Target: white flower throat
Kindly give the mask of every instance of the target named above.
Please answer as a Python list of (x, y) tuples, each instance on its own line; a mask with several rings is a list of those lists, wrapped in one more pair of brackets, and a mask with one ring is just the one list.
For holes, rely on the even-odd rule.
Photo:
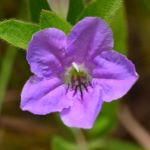
[(91, 78), (89, 74), (86, 70), (84, 66), (83, 65), (79, 65), (74, 62), (73, 62), (71, 67), (67, 69), (65, 76), (65, 82), (67, 85), (67, 93), (69, 89), (70, 90), (73, 90), (74, 92), (75, 93), (72, 95), (77, 95), (75, 94), (80, 93), (81, 99), (83, 99), (84, 91), (88, 92), (88, 86), (90, 85), (92, 87), (91, 81), (90, 83)]

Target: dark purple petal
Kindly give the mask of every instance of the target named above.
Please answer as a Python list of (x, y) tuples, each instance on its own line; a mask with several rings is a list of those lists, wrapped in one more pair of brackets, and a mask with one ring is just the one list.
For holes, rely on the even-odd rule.
[(58, 112), (62, 111), (62, 109), (66, 108), (70, 107), (72, 103), (71, 99), (69, 102), (65, 97), (66, 93), (66, 86), (61, 83), (60, 79), (56, 78), (48, 79), (42, 79), (35, 77), (37, 76), (32, 76), (27, 82), (24, 87), (21, 96), (21, 108), (22, 110), (26, 110), (33, 113), (34, 114), (44, 115), (53, 112)]
[(48, 29), (43, 30), (36, 33), (34, 35), (31, 41), (30, 41), (27, 53), (27, 58), (29, 65), (30, 63), (31, 70), (33, 73), (40, 77), (44, 77), (49, 78), (53, 75), (59, 74), (63, 71), (64, 67), (64, 60), (65, 54), (66, 38), (65, 34), (61, 31), (57, 29), (52, 28), (48, 28)]
[(112, 32), (111, 30), (105, 22), (101, 19), (97, 17), (86, 17), (86, 18), (77, 23), (73, 28), (70, 33), (68, 37), (67, 44), (67, 51), (70, 57), (72, 56), (74, 61), (78, 63), (82, 63), (85, 59), (89, 59), (94, 56), (99, 54), (103, 51), (107, 51), (112, 49), (113, 47), (113, 41)]
[(138, 74), (137, 74), (134, 66), (131, 61), (130, 61), (124, 56), (114, 51), (106, 51), (102, 53), (94, 59), (95, 66), (93, 69), (92, 77), (94, 78), (93, 80), (94, 84), (97, 84), (101, 86), (102, 88), (102, 96), (103, 100), (109, 102), (113, 100), (117, 99), (125, 95), (133, 85), (136, 81), (138, 78)]
[(85, 90), (83, 99), (81, 99), (80, 95), (75, 95), (77, 96), (73, 97), (72, 98), (74, 102), (73, 104), (70, 108), (64, 109), (61, 113), (61, 118), (64, 123), (65, 124), (70, 127), (81, 128), (92, 128), (92, 127), (97, 116), (100, 111), (102, 105), (101, 92), (98, 86), (93, 88), (89, 87), (89, 91), (88, 94)]

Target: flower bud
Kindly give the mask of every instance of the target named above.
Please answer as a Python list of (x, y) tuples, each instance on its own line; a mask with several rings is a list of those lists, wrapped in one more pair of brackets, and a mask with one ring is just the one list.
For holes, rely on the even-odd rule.
[(59, 16), (65, 19), (67, 18), (68, 11), (69, 7), (69, 0), (48, 0), (48, 2), (50, 6), (51, 9)]

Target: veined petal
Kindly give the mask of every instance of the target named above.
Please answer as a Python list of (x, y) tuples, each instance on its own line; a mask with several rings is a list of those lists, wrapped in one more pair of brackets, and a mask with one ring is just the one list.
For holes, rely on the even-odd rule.
[(71, 58), (71, 55), (74, 62), (81, 63), (86, 59), (90, 59), (96, 55), (100, 54), (102, 51), (111, 50), (113, 47), (113, 41), (112, 32), (111, 30), (105, 22), (101, 19), (97, 17), (86, 17), (75, 25), (71, 31), (68, 37), (67, 44), (67, 52)]
[(104, 101), (109, 102), (116, 99), (120, 98), (125, 95), (134, 84), (138, 78), (138, 74), (137, 74), (134, 66), (131, 61), (130, 62), (127, 58), (120, 54), (114, 51), (105, 51), (95, 58), (94, 61), (95, 66), (94, 66), (92, 75), (94, 84), (101, 86), (102, 90), (102, 97)]
[(89, 92), (84, 91), (84, 96), (82, 100), (79, 94), (74, 97), (72, 97), (73, 101), (74, 101), (73, 105), (69, 108), (65, 109), (61, 112), (61, 118), (64, 123), (65, 124), (70, 127), (81, 128), (92, 128), (92, 127), (97, 116), (100, 111), (102, 105), (101, 92), (99, 87), (97, 86), (96, 86), (93, 88), (89, 87)]
[(27, 53), (27, 58), (29, 65), (30, 63), (31, 70), (33, 73), (40, 77), (44, 77), (49, 78), (53, 75), (59, 74), (63, 71), (64, 67), (63, 66), (65, 54), (66, 38), (65, 34), (61, 31), (57, 29), (52, 28), (48, 28), (48, 29), (43, 30), (36, 33), (34, 35), (31, 41), (30, 41)]
[(71, 106), (72, 102), (71, 99), (69, 102), (66, 98), (65, 100), (66, 89), (65, 85), (62, 84), (60, 80), (61, 79), (56, 78), (46, 79), (42, 79), (35, 76), (32, 76), (26, 83), (23, 89), (21, 96), (21, 109), (25, 111), (25, 110), (30, 112), (34, 114), (44, 115), (53, 112), (59, 112), (63, 110), (65, 108), (69, 108), (67, 107)]

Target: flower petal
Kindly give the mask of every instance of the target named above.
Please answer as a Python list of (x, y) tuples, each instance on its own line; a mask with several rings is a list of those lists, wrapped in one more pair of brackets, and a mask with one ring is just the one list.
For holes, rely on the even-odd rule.
[(72, 105), (72, 101), (68, 101), (67, 99), (63, 98), (64, 97), (66, 93), (66, 89), (65, 85), (62, 85), (62, 84), (58, 78), (53, 78), (48, 80), (46, 79), (37, 78), (36, 76), (32, 76), (27, 82), (24, 87), (21, 96), (21, 106), (22, 110), (26, 110), (34, 114), (44, 115), (52, 112), (59, 112), (63, 110), (61, 109), (67, 108)]
[(134, 66), (131, 61), (130, 61), (125, 57), (118, 53), (114, 51), (106, 51), (102, 53), (94, 59), (95, 67), (94, 66), (93, 71), (92, 75), (94, 79), (94, 84), (99, 85), (102, 87), (102, 96), (103, 100), (109, 102), (115, 99), (117, 99), (125, 95), (133, 85), (136, 81), (138, 78), (138, 74), (137, 74)]
[(85, 91), (83, 99), (81, 99), (80, 95), (77, 95), (73, 98), (73, 97), (71, 98), (74, 99), (74, 103), (70, 108), (64, 109), (61, 113), (61, 118), (64, 123), (65, 124), (70, 127), (83, 128), (92, 128), (92, 127), (97, 116), (101, 108), (102, 104), (101, 96), (100, 92), (100, 88), (97, 86), (93, 88), (90, 87), (88, 92)]
[(55, 74), (61, 74), (59, 73), (63, 71), (63, 62), (65, 55), (66, 38), (65, 34), (61, 31), (57, 29), (52, 28), (48, 28), (48, 29), (43, 30), (36, 33), (34, 35), (31, 41), (30, 41), (27, 53), (27, 58), (29, 65), (30, 63), (31, 70), (33, 73), (40, 77), (50, 77)]
[(93, 56), (93, 57), (103, 51), (107, 50), (111, 50), (113, 47), (113, 41), (112, 32), (111, 30), (105, 22), (101, 19), (97, 17), (86, 17), (75, 25), (71, 31), (68, 37), (67, 44), (67, 51), (69, 55), (69, 56), (73, 56), (74, 61), (78, 63), (82, 63), (86, 58), (89, 59)]

